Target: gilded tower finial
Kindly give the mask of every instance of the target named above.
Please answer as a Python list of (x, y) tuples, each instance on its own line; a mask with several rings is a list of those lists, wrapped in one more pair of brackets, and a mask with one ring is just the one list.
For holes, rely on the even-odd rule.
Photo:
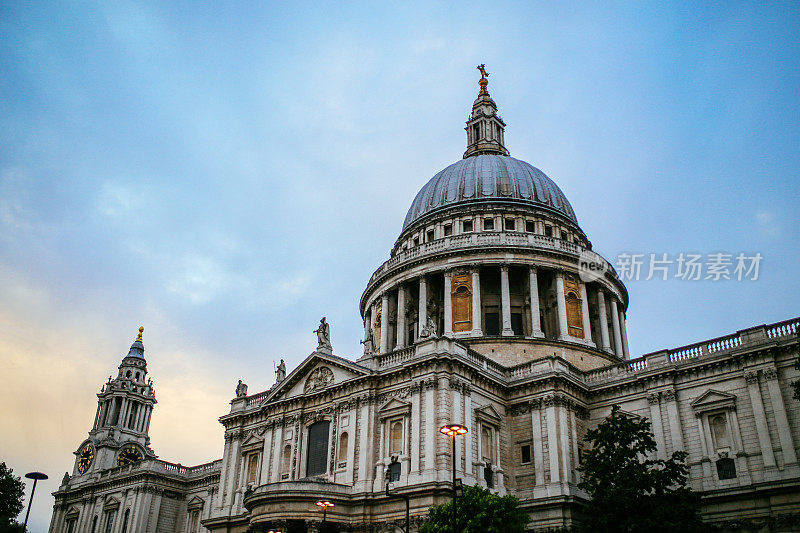
[(136, 339), (137, 342), (142, 342), (143, 339), (142, 339), (144, 328), (143, 326), (140, 326), (138, 335)]
[(479, 82), (480, 90), (479, 95), (484, 95), (488, 96), (489, 94), (487, 88), (488, 84), (488, 80), (487, 78), (489, 75), (485, 68), (485, 64), (481, 64), (476, 67), (480, 72), (481, 76)]

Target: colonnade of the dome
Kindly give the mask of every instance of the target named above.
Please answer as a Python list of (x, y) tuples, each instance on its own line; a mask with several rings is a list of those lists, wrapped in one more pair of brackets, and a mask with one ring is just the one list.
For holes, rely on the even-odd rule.
[(463, 339), (508, 338), (542, 339), (580, 344), (622, 358), (628, 358), (624, 306), (615, 290), (598, 281), (587, 283), (579, 278), (576, 271), (560, 267), (543, 267), (523, 258), (518, 262), (505, 262), (487, 258), (484, 263), (427, 270), (418, 275), (406, 277), (376, 293), (365, 311), (365, 339), (371, 339), (367, 349), (380, 354), (407, 347), (420, 339), (434, 334)]

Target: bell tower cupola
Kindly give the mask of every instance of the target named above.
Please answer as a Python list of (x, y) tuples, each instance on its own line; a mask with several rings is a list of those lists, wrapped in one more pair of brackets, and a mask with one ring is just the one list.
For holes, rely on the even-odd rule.
[(147, 365), (144, 355), (143, 334), (144, 328), (140, 327), (137, 337), (119, 366), (116, 378), (110, 376), (97, 395), (98, 403), (94, 424), (87, 439), (77, 452), (76, 475), (84, 474), (91, 470), (101, 470), (118, 466), (155, 456), (149, 445), (148, 433), (152, 411), (156, 401), (153, 383), (147, 376)]
[(485, 70), (485, 65), (481, 64), (477, 68), (481, 73), (479, 84), (480, 89), (478, 97), (473, 104), (471, 115), (466, 123), (467, 141), (467, 149), (463, 156), (465, 159), (472, 156), (484, 154), (490, 154), (508, 156), (509, 152), (504, 145), (504, 132), (505, 124), (502, 119), (497, 113), (497, 106), (487, 91), (489, 73)]

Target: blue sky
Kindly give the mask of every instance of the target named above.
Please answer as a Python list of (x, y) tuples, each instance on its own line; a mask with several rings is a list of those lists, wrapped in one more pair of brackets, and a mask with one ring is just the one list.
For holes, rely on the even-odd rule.
[(565, 191), (595, 249), (611, 260), (619, 253), (762, 253), (759, 281), (631, 281), (628, 332), (633, 356), (797, 316), (800, 223), (797, 169), (800, 157), (800, 9), (796, 3), (461, 3), (245, 3), (6, 3), (0, 10), (0, 356), (9, 385), (0, 394), (2, 426), (19, 428), (2, 436), (3, 459), (19, 473), (39, 469), (51, 474), (34, 507), (32, 532), (46, 530), (54, 490), (91, 424), (98, 390), (144, 324), (148, 359), (159, 399), (151, 431), (154, 449), (164, 458), (190, 464), (220, 457), (223, 443), (218, 421), (240, 377), (255, 391), (271, 385), (273, 361), (284, 356), (290, 369), (314, 349), (317, 320), (327, 315), (336, 353), (355, 358), (362, 329), (357, 304), (371, 272), (386, 259), (415, 193), (433, 174), (460, 158), (465, 146), (464, 122), (477, 91), (475, 64), (487, 64), (491, 92), (507, 124), (506, 138), (511, 154), (542, 169)]

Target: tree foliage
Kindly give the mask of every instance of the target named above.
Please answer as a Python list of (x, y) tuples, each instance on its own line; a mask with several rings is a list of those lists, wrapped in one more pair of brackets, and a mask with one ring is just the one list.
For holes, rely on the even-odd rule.
[(699, 532), (708, 530), (699, 519), (699, 496), (686, 486), (688, 469), (684, 461), (688, 455), (682, 451), (676, 451), (666, 460), (652, 458), (657, 448), (648, 420), (635, 418), (620, 412), (619, 406), (613, 406), (611, 415), (595, 429), (588, 430), (586, 437), (592, 448), (583, 453), (580, 470), (584, 476), (579, 486), (592, 497), (586, 509), (586, 529), (595, 532)]
[[(500, 496), (489, 490), (476, 486), (464, 486), (463, 496), (456, 499), (457, 523), (457, 532), (462, 533), (519, 533), (524, 531), (529, 519), (528, 513), (519, 507), (519, 499), (512, 495)], [(452, 523), (453, 511), (452, 501), (447, 503), (436, 506), (430, 508), (428, 517), (420, 529), (420, 533), (452, 533), (453, 529)]]
[(23, 508), (23, 502), (25, 486), (20, 477), (13, 476), (13, 470), (4, 463), (0, 463), (0, 532), (21, 530), (20, 526), (15, 521), (16, 516), (20, 513)]

